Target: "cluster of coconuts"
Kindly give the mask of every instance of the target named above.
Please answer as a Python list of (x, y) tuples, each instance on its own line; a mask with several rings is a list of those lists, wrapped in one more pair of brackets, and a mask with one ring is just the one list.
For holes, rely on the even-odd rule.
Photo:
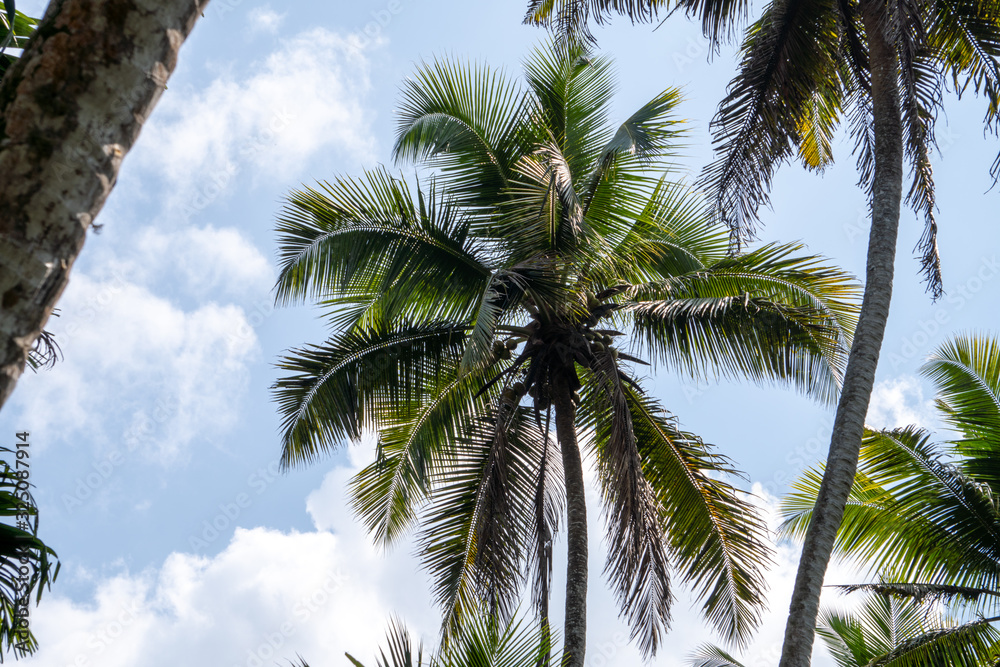
[(509, 360), (512, 358), (514, 349), (518, 346), (518, 341), (515, 339), (510, 339), (505, 342), (501, 341), (495, 341), (493, 344), (493, 355), (496, 359)]

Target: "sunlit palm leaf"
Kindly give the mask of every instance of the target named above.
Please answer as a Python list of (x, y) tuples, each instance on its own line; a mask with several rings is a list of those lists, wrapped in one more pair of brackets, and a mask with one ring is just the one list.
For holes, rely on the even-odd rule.
[(643, 464), (643, 475), (651, 487), (660, 508), (662, 529), (668, 537), (669, 555), (675, 569), (703, 601), (703, 612), (711, 624), (729, 641), (745, 643), (760, 621), (766, 590), (764, 570), (770, 562), (769, 538), (765, 524), (757, 509), (723, 478), (736, 472), (727, 459), (713, 452), (699, 438), (681, 430), (674, 419), (653, 400), (641, 395), (630, 385), (623, 389), (630, 410), (637, 446)]
[(393, 156), (398, 160), (428, 160), (448, 177), (451, 194), (474, 207), (493, 207), (509, 183), (513, 166), (530, 148), (530, 138), (524, 135), (529, 108), (521, 90), (503, 74), (484, 66), (469, 66), (447, 61), (435, 61), (422, 65), (404, 85), (398, 115), (397, 137)]
[(349, 302), (381, 300), (385, 312), (414, 319), (458, 318), (468, 315), (491, 272), (482, 257), (482, 249), (469, 237), (468, 222), (453, 205), (440, 200), (433, 184), (427, 197), (419, 190), (416, 198), (403, 182), (390, 176), (384, 169), (367, 173), (363, 179), (341, 179), (318, 190), (309, 188), (292, 193), (277, 226), (280, 248), (277, 302), (292, 303), (311, 297), (326, 300), (327, 306), (336, 306), (339, 299)]
[(589, 409), (595, 434), (594, 443), (605, 507), (608, 553), (605, 570), (623, 613), (631, 626), (632, 638), (638, 640), (640, 650), (647, 656), (654, 655), (671, 620), (670, 610), (672, 602), (667, 532), (662, 529), (661, 520), (664, 512), (653, 488), (645, 477), (630, 404), (626, 392), (628, 388), (611, 354), (606, 351), (598, 356), (589, 387), (588, 400), (595, 404)]
[(745, 666), (728, 653), (719, 647), (709, 644), (703, 644), (693, 653), (687, 664), (691, 667), (743, 667)]
[(421, 400), (427, 379), (437, 377), (455, 364), (464, 345), (467, 327), (445, 324), (391, 327), (385, 325), (360, 332), (349, 331), (334, 337), (324, 345), (296, 349), (280, 360), (278, 367), (291, 374), (278, 380), (272, 388), (282, 416), (283, 448), (281, 461), (284, 467), (309, 462), (351, 440), (359, 440), (364, 426), (377, 427), (388, 405), (401, 404), (400, 411), (409, 402)]

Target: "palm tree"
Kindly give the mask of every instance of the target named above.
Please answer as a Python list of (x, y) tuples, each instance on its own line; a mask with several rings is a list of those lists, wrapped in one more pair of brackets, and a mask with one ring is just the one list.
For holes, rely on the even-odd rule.
[(702, 596), (705, 616), (727, 639), (744, 640), (759, 618), (764, 586), (760, 568), (768, 559), (764, 524), (750, 503), (718, 475), (735, 472), (729, 462), (681, 427), (641, 386), (634, 367), (649, 361), (697, 377), (747, 377), (758, 382), (785, 381), (824, 400), (834, 401), (856, 309), (854, 282), (816, 258), (796, 256), (799, 246), (768, 245), (740, 257), (728, 257), (725, 231), (708, 227), (700, 201), (662, 175), (675, 133), (676, 90), (662, 92), (615, 129), (607, 121), (614, 86), (610, 63), (573, 44), (539, 49), (526, 61), (524, 89), (489, 68), (437, 62), (423, 66), (404, 86), (395, 156), (419, 160), (435, 170), (422, 190), (379, 170), (292, 193), (280, 221), (279, 303), (315, 299), (330, 312), (335, 333), (325, 344), (294, 350), (279, 365), (290, 374), (274, 385), (283, 421), (283, 465), (304, 463), (366, 432), (378, 432), (376, 461), (359, 474), (352, 487), (354, 506), (378, 544), (390, 545), (421, 519), (420, 549), (450, 630), (475, 609), (509, 618), (527, 564), (537, 614), (547, 628), (551, 546), (565, 506), (568, 553), (564, 653), (575, 666), (584, 662), (588, 548), (582, 450), (593, 456), (604, 502), (609, 551), (606, 573), (643, 652), (654, 653), (670, 617), (670, 567)]
[[(942, 598), (927, 591), (875, 584), (841, 587), (848, 591), (863, 590), (868, 593), (862, 603), (849, 611), (822, 610), (817, 630), (838, 667), (925, 667), (932, 665), (955, 667), (993, 667), (1000, 642), (1000, 632), (990, 624), (997, 619), (976, 618), (964, 621), (947, 613), (941, 606)], [(690, 667), (744, 667), (732, 655), (713, 645), (702, 645), (689, 660)]]
[[(759, 206), (768, 202), (769, 183), (778, 166), (796, 155), (808, 169), (820, 171), (832, 161), (831, 142), (842, 115), (847, 117), (856, 146), (861, 182), (869, 194), (872, 219), (863, 303), (835, 418), (824, 481), (812, 526), (806, 536), (790, 607), (780, 667), (804, 667), (809, 664), (821, 588), (856, 467), (890, 304), (905, 158), (913, 175), (906, 199), (926, 222), (919, 248), (926, 283), (936, 300), (942, 293), (930, 151), (934, 144), (934, 121), (942, 103), (942, 91), (950, 82), (960, 94), (970, 88), (987, 98), (986, 126), (1000, 130), (1000, 6), (996, 0), (935, 0), (927, 3), (904, 0), (773, 0), (744, 35), (742, 64), (714, 121), (717, 159), (703, 171), (703, 183), (712, 193), (714, 216), (729, 225), (734, 250), (753, 237)], [(585, 35), (588, 16), (602, 21), (615, 12), (639, 20), (652, 20), (668, 4), (659, 0), (531, 0), (527, 21), (557, 24), (568, 35)], [(672, 6), (700, 19), (706, 35), (715, 46), (746, 16), (748, 2), (684, 0)], [(990, 172), (1000, 177), (1000, 157)]]
[[(937, 406), (943, 419), (959, 436), (943, 444), (933, 444), (929, 433), (916, 427), (867, 433), (861, 451), (859, 468), (835, 545), (838, 552), (864, 562), (888, 582), (877, 585), (881, 591), (918, 598), (956, 599), (975, 606), (981, 624), (989, 625), (1000, 619), (1000, 513), (996, 500), (1000, 487), (1000, 344), (992, 338), (961, 335), (939, 347), (921, 371), (937, 385)], [(821, 470), (807, 470), (783, 505), (784, 532), (792, 537), (804, 535), (821, 482)], [(996, 630), (992, 629), (992, 650), (997, 651)]]

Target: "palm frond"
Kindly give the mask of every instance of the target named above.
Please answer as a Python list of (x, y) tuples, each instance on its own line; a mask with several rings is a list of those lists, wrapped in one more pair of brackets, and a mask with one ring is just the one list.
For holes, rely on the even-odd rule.
[(438, 470), (455, 451), (463, 437), (471, 430), (473, 415), (484, 412), (496, 397), (496, 391), (481, 394), (479, 390), (484, 381), (484, 374), (476, 373), (458, 378), (449, 372), (427, 385), (417, 405), (413, 409), (396, 404), (387, 405), (385, 410), (390, 413), (383, 418), (375, 461), (358, 473), (350, 484), (352, 507), (378, 545), (387, 547), (407, 531), (416, 520), (419, 509), (428, 498)]
[(631, 627), (632, 639), (638, 639), (640, 649), (646, 657), (654, 655), (670, 622), (673, 597), (670, 588), (668, 540), (660, 520), (664, 513), (653, 488), (644, 476), (643, 461), (638, 445), (631, 408), (626, 392), (630, 388), (624, 381), (614, 359), (607, 350), (596, 356), (587, 398), (597, 404), (589, 410), (595, 434), (594, 442), (604, 503), (607, 531), (608, 559), (605, 570), (623, 613)]
[(384, 169), (366, 173), (362, 179), (341, 179), (312, 188), (292, 192), (277, 225), (280, 253), (276, 300), (282, 305), (312, 297), (323, 299), (328, 307), (348, 302), (379, 300), (385, 312), (412, 319), (459, 318), (468, 315), (491, 272), (481, 248), (469, 234), (469, 222), (452, 203), (442, 200), (433, 182), (427, 195), (418, 190), (416, 198), (403, 181), (392, 177)]
[(396, 139), (393, 151), (394, 159), (426, 162), (447, 177), (450, 194), (469, 206), (492, 208), (509, 185), (513, 165), (531, 148), (531, 137), (524, 132), (529, 122), (529, 103), (517, 84), (509, 80), (504, 73), (485, 66), (467, 66), (455, 62), (435, 60), (424, 64), (403, 84), (399, 106)]
[(524, 73), (536, 106), (534, 112), (541, 117), (534, 122), (545, 131), (535, 139), (540, 142), (547, 139), (556, 145), (574, 179), (581, 179), (596, 164), (602, 149), (612, 137), (608, 127), (610, 105), (615, 87), (615, 79), (610, 58), (593, 55), (581, 44), (548, 44), (533, 50), (524, 63)]
[(994, 493), (1000, 492), (1000, 370), (1000, 343), (994, 338), (983, 335), (966, 334), (957, 336), (934, 351), (920, 371), (935, 384), (938, 396), (936, 403), (946, 423), (962, 436), (952, 443), (956, 451), (962, 457), (959, 466), (970, 476), (990, 486)]
[(464, 347), (467, 327), (450, 324), (415, 325), (394, 327), (385, 324), (362, 331), (349, 331), (333, 337), (325, 345), (312, 345), (293, 350), (279, 361), (278, 367), (291, 374), (278, 380), (271, 388), (282, 417), (282, 465), (286, 467), (315, 460), (320, 454), (331, 451), (348, 440), (359, 440), (363, 426), (378, 427), (388, 405), (399, 405), (400, 412), (420, 405), (427, 379), (438, 377), (457, 364), (458, 356)]
[(1000, 632), (991, 624), (999, 619), (985, 619), (981, 618), (953, 627), (932, 629), (903, 643), (887, 654), (871, 662), (871, 667), (924, 667), (928, 665), (947, 665), (951, 667), (981, 667), (995, 664), (1000, 643)]
[(743, 60), (712, 123), (717, 158), (703, 170), (701, 181), (712, 197), (713, 216), (729, 227), (733, 245), (737, 248), (754, 237), (758, 209), (768, 203), (770, 182), (778, 166), (791, 157), (793, 148), (802, 142), (803, 122), (813, 110), (824, 109), (828, 116), (817, 127), (833, 128), (833, 111), (841, 107), (842, 90), (830, 77), (837, 70), (840, 55), (837, 0), (775, 0), (765, 10), (763, 16), (750, 27), (742, 47)]
[[(998, 589), (997, 566), (1000, 560), (1000, 513), (985, 489), (943, 460), (925, 432), (911, 427), (893, 431), (869, 432), (862, 443), (859, 467), (837, 539), (837, 548), (893, 580), (943, 582), (969, 587)], [(792, 486), (795, 492), (782, 503), (782, 534), (795, 536), (803, 534), (809, 520), (822, 473), (812, 469)]]
[(420, 537), (420, 554), (434, 581), (434, 594), (445, 615), (443, 631), (448, 638), (462, 627), (466, 619), (480, 613), (503, 620), (511, 618), (522, 580), (522, 565), (530, 545), (528, 539), (539, 465), (545, 450), (545, 439), (534, 426), (527, 409), (514, 406), (502, 397), (492, 416), (480, 418), (473, 431), (462, 438), (460, 447), (441, 469)]
[(702, 644), (692, 654), (687, 663), (689, 667), (743, 667), (745, 666), (727, 652), (717, 646), (710, 644)]
[(957, 602), (974, 603), (981, 601), (985, 597), (1000, 597), (1000, 591), (977, 587), (958, 586), (947, 584), (879, 581), (875, 583), (867, 583), (830, 586), (848, 594), (860, 591), (885, 596), (892, 596), (905, 599), (910, 599), (917, 603), (940, 603), (949, 604)]
[[(658, 511), (661, 529), (667, 538), (668, 554), (674, 568), (702, 601), (702, 610), (711, 625), (729, 641), (741, 644), (747, 642), (761, 618), (766, 589), (764, 570), (770, 562), (771, 552), (765, 523), (754, 506), (723, 478), (738, 473), (726, 458), (713, 451), (697, 437), (680, 429), (675, 419), (654, 400), (641, 394), (631, 383), (625, 383), (622, 390), (630, 415), (636, 446), (642, 465), (642, 476), (653, 492)], [(580, 411), (587, 425), (599, 414), (589, 393)]]
[(824, 265), (820, 259), (792, 257), (797, 246), (768, 246), (746, 255), (726, 259), (704, 269), (633, 288), (627, 308), (635, 319), (635, 334), (654, 358), (700, 378), (718, 374), (751, 379), (758, 382), (787, 381), (822, 400), (835, 400), (846, 362), (846, 355), (855, 323), (857, 288), (846, 274)]

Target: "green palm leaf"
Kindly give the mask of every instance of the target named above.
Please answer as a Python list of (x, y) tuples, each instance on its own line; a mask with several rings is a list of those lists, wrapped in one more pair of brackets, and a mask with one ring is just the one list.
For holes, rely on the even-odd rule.
[(364, 426), (377, 427), (388, 410), (391, 415), (393, 406), (420, 401), (428, 378), (436, 378), (454, 363), (464, 346), (467, 327), (449, 324), (392, 327), (383, 325), (364, 331), (348, 331), (332, 338), (327, 344), (296, 349), (280, 360), (279, 368), (292, 374), (277, 381), (272, 388), (282, 416), (283, 446), (281, 461), (284, 467), (315, 460), (320, 454), (333, 450), (348, 440), (359, 440)]

